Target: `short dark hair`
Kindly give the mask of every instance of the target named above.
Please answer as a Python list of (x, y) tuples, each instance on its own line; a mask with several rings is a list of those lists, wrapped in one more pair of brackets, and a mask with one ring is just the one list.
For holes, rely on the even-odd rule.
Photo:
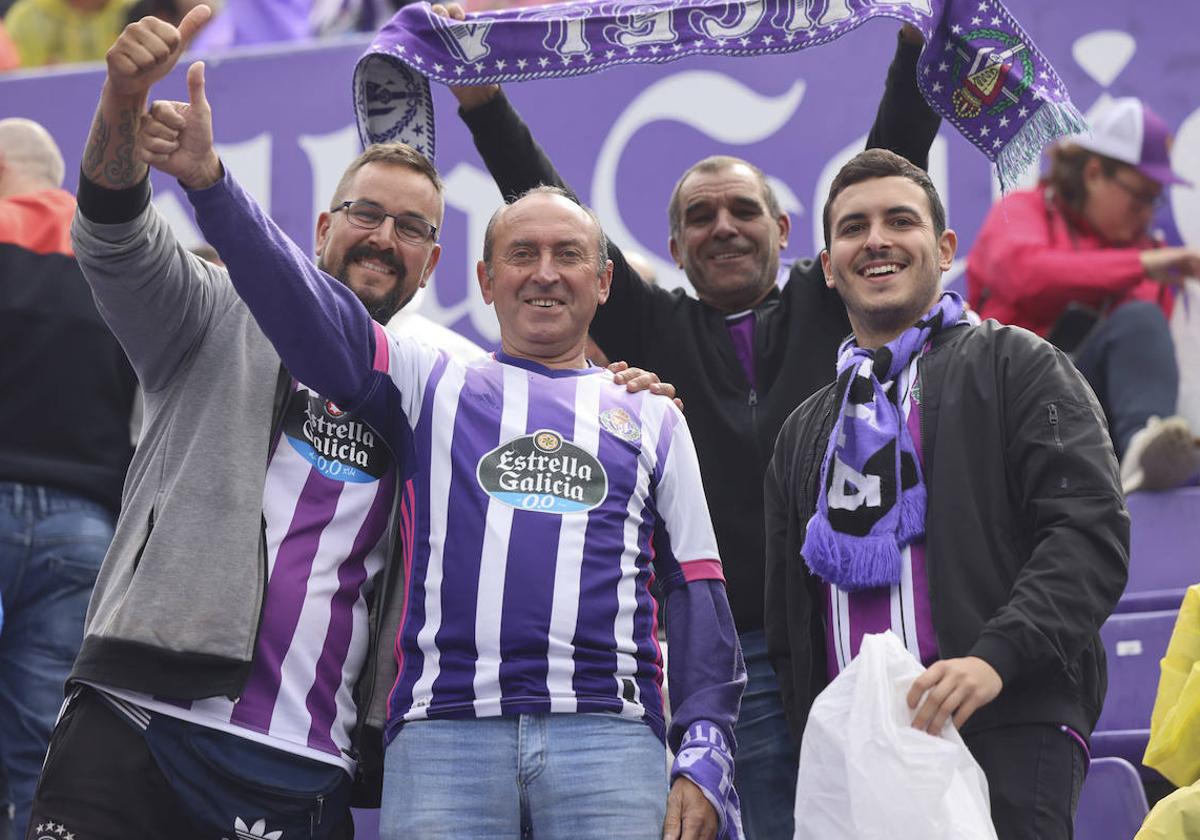
[(377, 163), (407, 168), (426, 176), (434, 186), (439, 196), (444, 194), (444, 186), (432, 162), (420, 152), (407, 144), (398, 142), (371, 144), (353, 161), (347, 167), (336, 186), (330, 207), (331, 212), (337, 209), (345, 197), (351, 181), (357, 172), (367, 165)]
[(608, 240), (597, 215), (591, 208), (584, 204), (571, 192), (558, 186), (540, 185), (529, 189), (515, 197), (507, 204), (501, 205), (492, 215), (485, 230), (482, 258), (490, 278), (494, 245), (494, 234), (496, 225), (504, 213), (510, 206), (527, 197), (538, 195), (548, 195), (562, 197), (581, 208), (594, 224), (597, 234), (597, 276), (603, 274), (608, 257)]
[(718, 155), (708, 157), (694, 164), (686, 170), (676, 183), (671, 195), (668, 210), (670, 233), (672, 237), (677, 237), (682, 228), (683, 208), (679, 205), (682, 186), (691, 175), (697, 173), (711, 174), (739, 165), (744, 166), (750, 170), (757, 180), (762, 191), (767, 210), (772, 219), (776, 219), (783, 214), (779, 201), (762, 170), (745, 160), (733, 156)]
[(1053, 189), (1055, 197), (1077, 214), (1081, 214), (1086, 198), (1083, 173), (1086, 166), (1093, 158), (1099, 160), (1103, 173), (1110, 177), (1123, 168), (1133, 167), (1109, 157), (1090, 151), (1072, 142), (1064, 142), (1053, 147), (1050, 153), (1050, 168), (1046, 181)]
[(831, 245), (831, 208), (836, 198), (848, 187), (869, 180), (888, 177), (903, 177), (920, 186), (926, 195), (932, 218), (935, 235), (939, 237), (946, 229), (946, 215), (944, 206), (927, 172), (901, 156), (884, 149), (870, 149), (858, 154), (843, 166), (834, 177), (823, 210), (823, 227), (826, 251)]

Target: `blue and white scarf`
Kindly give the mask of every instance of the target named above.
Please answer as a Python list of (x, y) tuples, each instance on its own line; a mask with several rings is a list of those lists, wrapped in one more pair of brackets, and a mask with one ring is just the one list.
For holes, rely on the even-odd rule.
[(802, 554), (811, 572), (845, 591), (895, 585), (901, 580), (901, 549), (925, 535), (926, 492), (921, 467), (904, 416), (895, 379), (940, 331), (965, 319), (966, 307), (960, 295), (946, 291), (923, 319), (877, 351), (859, 347), (852, 335), (840, 346), (837, 363), (838, 411), (822, 463), (816, 511), (809, 520)]
[(435, 126), (428, 80), (450, 85), (481, 85), (585, 74), (624, 64), (663, 63), (698, 54), (749, 56), (797, 51), (829, 42), (880, 16), (913, 23), (927, 40), (918, 64), (918, 87), (931, 106), (996, 163), (1002, 185), (1011, 184), (1051, 140), (1085, 130), (1085, 123), (1052, 66), (999, 0), (594, 0), (474, 13), (461, 22), (439, 17), (424, 3), (405, 6), (381, 29), (354, 73), (355, 108), (362, 143), (403, 140), (433, 159)]

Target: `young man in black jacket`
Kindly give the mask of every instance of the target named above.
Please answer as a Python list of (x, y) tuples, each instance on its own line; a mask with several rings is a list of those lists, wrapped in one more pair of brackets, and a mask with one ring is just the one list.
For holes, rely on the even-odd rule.
[(855, 333), (838, 351), (837, 381), (812, 396), (784, 423), (765, 481), (767, 540), (766, 632), (793, 735), (798, 743), (814, 696), (857, 654), (863, 634), (892, 630), (927, 668), (908, 691), (914, 726), (936, 734), (952, 718), (988, 778), (994, 822), (1001, 838), (1068, 838), (1087, 761), (1087, 739), (1099, 715), (1106, 685), (1104, 653), (1097, 632), (1124, 588), (1128, 566), (1129, 520), (1101, 407), (1068, 358), (1030, 332), (989, 322), (974, 327), (960, 297), (941, 291), (941, 275), (953, 262), (956, 240), (933, 185), (922, 170), (883, 150), (858, 154), (835, 178), (824, 210), (826, 248), (821, 257), (827, 285), (840, 293)]
[[(614, 272), (610, 297), (591, 323), (590, 334), (606, 355), (656, 369), (684, 395), (748, 674), (736, 736), (739, 746), (735, 777), (748, 839), (792, 838), (791, 800), (798, 756), (788, 740), (776, 677), (766, 660), (763, 627), (762, 478), (781, 423), (800, 402), (831, 379), (830, 359), (849, 328), (838, 294), (826, 288), (816, 260), (797, 261), (784, 288), (776, 288), (780, 251), (786, 244), (791, 225), (759, 169), (734, 157), (718, 157), (702, 160), (683, 174), (669, 205), (672, 256), (684, 270), (699, 299), (645, 284), (611, 243)], [(508, 201), (539, 183), (566, 186), (498, 86), (455, 89), (480, 155)], [(917, 90), (915, 66), (923, 44), (916, 28), (903, 28), (868, 145), (889, 148), (924, 166), (940, 122)]]

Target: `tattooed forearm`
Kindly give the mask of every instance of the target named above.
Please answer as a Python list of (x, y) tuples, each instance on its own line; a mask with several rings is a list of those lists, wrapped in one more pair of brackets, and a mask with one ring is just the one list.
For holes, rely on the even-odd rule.
[(134, 141), (140, 109), (129, 107), (123, 107), (118, 111), (116, 128), (117, 140), (106, 157), (105, 176), (109, 186), (119, 188), (132, 186), (141, 178), (141, 167), (135, 163), (133, 156)]
[(82, 167), (84, 175), (93, 182), (100, 182), (105, 153), (111, 137), (111, 129), (104, 117), (102, 109), (98, 109), (89, 134), (83, 158)]

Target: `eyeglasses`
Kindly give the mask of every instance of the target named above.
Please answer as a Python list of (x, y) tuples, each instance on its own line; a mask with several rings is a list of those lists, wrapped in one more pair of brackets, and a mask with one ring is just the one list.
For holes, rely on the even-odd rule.
[(343, 201), (339, 206), (333, 208), (331, 212), (346, 211), (347, 218), (352, 225), (362, 229), (373, 230), (379, 227), (386, 218), (392, 218), (395, 235), (405, 242), (417, 245), (436, 240), (437, 227), (418, 216), (401, 214), (389, 214), (373, 203), (365, 200)]
[(1139, 206), (1157, 211), (1164, 206), (1166, 198), (1165, 191), (1149, 192), (1140, 190), (1128, 184), (1114, 174), (1108, 176), (1107, 178), (1121, 189)]

